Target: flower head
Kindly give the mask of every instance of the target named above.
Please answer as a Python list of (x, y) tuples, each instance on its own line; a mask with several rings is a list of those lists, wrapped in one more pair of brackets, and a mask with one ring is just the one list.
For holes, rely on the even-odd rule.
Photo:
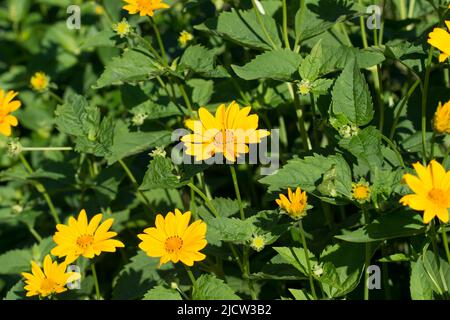
[(46, 91), (50, 83), (50, 78), (43, 72), (36, 72), (31, 78), (30, 83), (32, 88), (36, 91)]
[(123, 0), (128, 4), (124, 5), (123, 9), (128, 11), (130, 15), (131, 14), (135, 14), (139, 12), (140, 16), (145, 16), (147, 15), (152, 17), (154, 15), (154, 11), (160, 9), (165, 9), (170, 7), (169, 5), (162, 2), (162, 0)]
[(298, 86), (299, 91), (301, 95), (308, 95), (310, 92), (312, 88), (311, 82), (308, 80), (302, 80)]
[(105, 13), (105, 9), (100, 5), (96, 5), (95, 8), (95, 13), (98, 15), (103, 15)]
[(42, 297), (46, 297), (50, 295), (63, 292), (67, 290), (65, 287), (67, 283), (80, 279), (80, 274), (75, 272), (66, 272), (67, 263), (58, 264), (55, 260), (53, 263), (49, 254), (44, 258), (43, 271), (33, 260), (31, 263), (32, 274), (23, 272), (22, 275), (25, 279), (26, 286), (23, 288), (27, 291), (26, 296), (28, 297), (38, 295)]
[(418, 176), (407, 174), (403, 176), (405, 182), (414, 193), (414, 194), (405, 195), (400, 199), (400, 203), (408, 206), (415, 210), (424, 211), (424, 223), (429, 223), (436, 215), (442, 222), (447, 223), (449, 219), (448, 209), (450, 208), (450, 172), (446, 172), (443, 166), (433, 159), (426, 167), (418, 162), (412, 165), (414, 168)]
[(307, 197), (306, 192), (297, 187), (295, 192), (292, 192), (291, 188), (288, 188), (288, 198), (284, 194), (280, 194), (280, 198), (275, 201), (283, 211), (293, 219), (298, 220), (302, 218), (306, 215), (307, 205)]
[(180, 33), (180, 35), (178, 39), (179, 42), (181, 47), (184, 48), (188, 45), (186, 44), (193, 39), (193, 35), (190, 33), (184, 30)]
[[(450, 55), (450, 33), (446, 30), (442, 28), (434, 28), (432, 32), (429, 35), (428, 43), (435, 47), (441, 51), (441, 53), (439, 57), (439, 62), (442, 62), (446, 60)], [(450, 21), (445, 21), (446, 26), (450, 31)]]
[(361, 181), (357, 183), (352, 183), (352, 195), (353, 199), (362, 204), (370, 200), (370, 194), (371, 194), (369, 185), (366, 181)]
[(233, 102), (227, 107), (223, 104), (218, 107), (214, 116), (205, 108), (200, 108), (198, 112), (200, 120), (187, 120), (184, 124), (195, 133), (183, 136), (181, 139), (187, 147), (186, 154), (195, 156), (198, 161), (209, 159), (217, 153), (222, 153), (228, 161), (235, 162), (238, 155), (250, 152), (247, 144), (252, 143), (260, 143), (261, 139), (269, 135), (268, 130), (257, 130), (258, 124), (258, 116), (254, 114), (250, 115), (251, 107), (245, 107), (241, 109), (236, 102)]
[(450, 134), (450, 101), (449, 101), (443, 105), (440, 102), (434, 116), (433, 125), (435, 130), (439, 133), (445, 133)]
[(21, 102), (17, 100), (12, 100), (19, 94), (13, 91), (9, 91), (5, 94), (5, 90), (0, 90), (0, 134), (3, 134), (5, 136), (10, 136), (12, 132), (11, 127), (14, 127), (18, 125), (18, 121), (16, 117), (9, 114), (21, 107)]
[(264, 236), (259, 235), (256, 235), (251, 239), (251, 243), (250, 245), (255, 251), (259, 252), (263, 250), (266, 244), (266, 238), (265, 240)]
[(131, 31), (131, 27), (128, 22), (127, 19), (123, 18), (122, 21), (112, 26), (113, 30), (121, 37), (119, 38), (123, 38), (127, 36), (128, 36)]
[(125, 247), (121, 241), (111, 239), (118, 234), (109, 230), (113, 223), (114, 219), (110, 218), (100, 224), (103, 214), (96, 214), (88, 223), (86, 211), (83, 209), (79, 214), (78, 219), (71, 217), (69, 218), (68, 225), (60, 224), (56, 226), (57, 231), (53, 237), (53, 239), (57, 245), (51, 252), (54, 255), (60, 257), (66, 257), (66, 263), (70, 263), (76, 260), (79, 256), (83, 256), (87, 258), (94, 258), (94, 256), (99, 255), (103, 252), (115, 252), (116, 248)]
[(170, 261), (176, 263), (180, 261), (188, 266), (192, 266), (194, 262), (203, 260), (207, 257), (199, 252), (208, 244), (205, 238), (207, 226), (202, 220), (198, 220), (189, 225), (191, 214), (189, 211), (183, 214), (178, 209), (174, 209), (175, 213), (169, 212), (165, 218), (160, 214), (157, 215), (155, 223), (156, 227), (146, 228), (143, 234), (137, 235), (142, 241), (138, 246), (151, 257), (160, 257), (160, 263), (161, 265)]

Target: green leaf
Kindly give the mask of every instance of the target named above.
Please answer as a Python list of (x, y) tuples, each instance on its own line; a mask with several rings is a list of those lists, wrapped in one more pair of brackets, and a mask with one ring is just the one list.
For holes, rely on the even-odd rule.
[(211, 80), (196, 79), (192, 79), (186, 82), (192, 89), (193, 87), (192, 97), (192, 101), (198, 105), (201, 106), (205, 106), (210, 100), (214, 91), (214, 82)]
[(253, 232), (253, 226), (251, 220), (243, 220), (232, 218), (221, 217), (219, 218), (212, 218), (208, 220), (208, 232), (212, 232), (216, 233), (220, 241), (231, 242), (239, 244), (244, 244), (249, 242), (252, 236)]
[(165, 146), (169, 144), (171, 140), (171, 133), (168, 131), (159, 131), (145, 132), (141, 131), (135, 132), (130, 132), (126, 124), (122, 121), (117, 121), (115, 126), (113, 143), (110, 149), (110, 152), (107, 158), (109, 166), (110, 165), (128, 156), (133, 155), (158, 146)]
[(420, 214), (414, 214), (408, 211), (398, 211), (383, 215), (376, 219), (368, 225), (346, 234), (334, 236), (337, 238), (349, 242), (359, 243), (374, 242), (390, 239), (406, 237), (424, 233), (427, 227), (423, 223), (422, 218)]
[(273, 79), (283, 81), (291, 81), (293, 75), (297, 70), (302, 60), (300, 55), (287, 49), (265, 52), (243, 66), (232, 65), (232, 68), (239, 77), (246, 80), (265, 79)]
[(13, 274), (18, 275), (22, 272), (29, 271), (31, 268), (32, 254), (30, 250), (26, 249), (20, 250), (12, 250), (7, 252), (0, 255), (0, 274)]
[(155, 60), (137, 50), (128, 50), (120, 57), (115, 57), (105, 66), (105, 70), (98, 80), (95, 89), (98, 89), (115, 84), (121, 84), (125, 82), (133, 82), (151, 79), (164, 73), (164, 68)]
[(387, 262), (397, 262), (410, 261), (410, 258), (408, 257), (403, 253), (395, 253), (397, 254), (392, 254), (388, 256), (382, 258), (377, 261), (382, 262), (384, 263)]
[(193, 291), (192, 296), (194, 300), (240, 300), (239, 296), (237, 296), (231, 288), (221, 280), (216, 278), (214, 275), (204, 274), (197, 279), (193, 287)]
[(116, 35), (113, 31), (112, 29), (106, 29), (87, 36), (81, 46), (81, 50), (83, 50), (98, 47), (114, 47), (116, 43), (116, 41), (112, 38), (116, 37)]
[[(201, 25), (197, 25), (195, 29), (212, 33), (223, 37), (245, 47), (263, 50), (270, 50), (272, 47), (271, 42), (265, 35), (263, 30), (260, 25), (254, 10), (249, 10), (245, 11), (232, 9), (230, 12), (222, 12), (217, 19), (210, 19)], [(277, 48), (281, 47), (281, 41), (277, 30), (277, 26), (275, 20), (269, 16), (265, 15), (261, 15), (262, 23), (272, 41)]]
[(358, 126), (362, 126), (368, 124), (372, 120), (374, 112), (372, 98), (367, 83), (356, 62), (353, 61), (347, 65), (335, 83), (332, 94), (332, 111), (334, 115), (343, 115), (349, 122)]
[(309, 55), (304, 58), (299, 68), (299, 73), (302, 79), (312, 81), (316, 80), (319, 76), (322, 65), (322, 46), (320, 40), (312, 49)]
[[(273, 247), (274, 250), (277, 251), (284, 260), (293, 266), (306, 276), (310, 275), (307, 266), (305, 251), (303, 248), (287, 247)], [(310, 266), (313, 271), (318, 264), (316, 257), (308, 250), (308, 254), (310, 262)]]
[(148, 291), (144, 296), (143, 300), (182, 300), (182, 299), (179, 292), (173, 289), (169, 289), (162, 286), (156, 286)]
[(184, 53), (180, 60), (178, 67), (179, 71), (189, 70), (204, 76), (207, 77), (212, 77), (216, 78), (227, 77), (229, 76), (227, 72), (221, 66), (217, 67), (215, 65), (216, 56), (217, 54), (215, 50), (209, 50), (201, 45), (194, 45), (187, 48)]
[(131, 109), (130, 112), (134, 115), (143, 115), (146, 120), (151, 120), (164, 118), (168, 117), (175, 116), (187, 115), (188, 113), (187, 109), (183, 107), (179, 106), (172, 102), (168, 102), (160, 103), (153, 101), (149, 99)]
[(161, 156), (155, 156), (150, 162), (147, 172), (146, 172), (142, 183), (139, 189), (142, 190), (148, 190), (160, 188), (165, 189), (171, 189), (179, 187), (187, 183), (188, 182), (180, 183), (180, 177), (173, 173), (175, 169), (173, 164), (170, 158), (166, 158)]
[(310, 294), (303, 290), (295, 289), (288, 289), (290, 293), (294, 296), (295, 300), (299, 300), (304, 301), (309, 300), (313, 300), (313, 298)]

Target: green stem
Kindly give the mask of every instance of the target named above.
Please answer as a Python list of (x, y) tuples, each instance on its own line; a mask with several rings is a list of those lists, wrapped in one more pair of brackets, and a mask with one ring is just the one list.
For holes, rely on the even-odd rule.
[(93, 263), (92, 261), (91, 267), (92, 273), (94, 280), (95, 289), (96, 295), (96, 300), (100, 300), (101, 298), (100, 292), (98, 279), (96, 270), (94, 261)]
[(183, 264), (192, 284), (193, 285), (195, 285), (196, 280), (195, 277), (190, 269), (190, 268), (187, 267), (187, 266)]
[(291, 47), (289, 41), (288, 33), (287, 16), (287, 7), (286, 0), (282, 0), (283, 2), (283, 35), (286, 48), (290, 49), (291, 51)]
[(422, 95), (421, 108), (421, 120), (422, 142), (422, 151), (423, 155), (422, 156), (423, 164), (425, 165), (427, 160), (426, 147), (426, 128), (427, 120), (426, 115), (427, 103), (428, 93), (428, 89), (430, 78), (431, 67), (434, 49), (435, 48), (431, 46), (427, 61), (425, 74), (425, 78)]
[[(364, 19), (364, 16), (361, 15), (360, 17), (360, 21), (361, 35), (364, 48), (368, 48), (368, 43), (367, 39), (366, 30)], [(363, 5), (362, 0), (359, 0), (359, 4), (362, 6)]]
[(71, 151), (74, 149), (71, 147), (22, 147), (21, 151)]
[(261, 16), (259, 11), (254, 0), (251, 0), (257, 19), (260, 25), (265, 36), (270, 43), (273, 48), (276, 49), (277, 47), (271, 37), (268, 33)]
[(50, 90), (48, 90), (49, 95), (52, 97), (58, 102), (62, 104), (64, 104), (64, 100), (52, 91)]
[(189, 111), (191, 115), (191, 117), (194, 113), (192, 106), (185, 90), (184, 86), (182, 84), (178, 84), (178, 86), (185, 102), (187, 107), (188, 107)]
[(30, 232), (35, 238), (38, 242), (41, 242), (42, 241), (42, 237), (40, 236), (33, 226), (29, 225), (28, 224), (28, 228)]
[(415, 4), (415, 0), (410, 0), (408, 14), (408, 18), (412, 18), (414, 13)]
[(152, 18), (150, 16), (150, 21), (153, 29), (157, 38), (157, 40), (160, 50), (161, 50), (162, 58), (165, 64), (168, 65), (168, 61), (164, 45), (162, 41), (160, 33), (158, 28), (156, 24)]
[[(368, 268), (370, 265), (370, 257), (371, 259), (370, 252), (370, 243), (365, 243), (365, 255), (364, 284), (364, 300), (369, 300), (368, 275), (369, 276), (368, 272)], [(369, 223), (369, 214), (366, 208), (362, 206), (364, 220), (364, 224), (367, 226)]]
[(167, 65), (167, 63), (166, 62), (156, 50), (150, 42), (140, 35), (134, 32), (133, 31), (132, 36), (133, 36), (140, 40), (152, 53), (156, 58), (164, 64)]
[(314, 94), (311, 91), (310, 96), (312, 111), (312, 123), (313, 131), (314, 143), (315, 147), (319, 147), (319, 142), (320, 144), (319, 137), (316, 122), (316, 106)]
[(150, 210), (151, 210), (151, 207), (150, 202), (143, 192), (139, 189), (139, 185), (136, 179), (133, 174), (129, 168), (125, 163), (123, 160), (118, 160), (119, 163), (122, 167), (132, 183), (135, 187), (136, 191), (138, 194), (142, 199), (141, 200), (146, 207)]
[(401, 155), (401, 154), (396, 146), (392, 141), (382, 134), (381, 133), (381, 138), (388, 144), (395, 153), (397, 157), (397, 158), (400, 163), (402, 167), (405, 167), (405, 164)]
[(235, 191), (239, 206), (240, 216), (243, 221), (245, 218), (245, 216), (242, 203), (241, 198), (239, 187), (237, 179), (236, 171), (233, 165), (230, 165), (230, 171), (232, 178)]
[(297, 93), (292, 86), (292, 84), (288, 82), (288, 87), (292, 97), (293, 97), (296, 110), (296, 114), (299, 122), (299, 129), (305, 151), (309, 151), (310, 149), (309, 141), (304, 121), (305, 111), (303, 107), (300, 102), (300, 100)]
[[(35, 186), (38, 192), (41, 193), (47, 203), (51, 213), (54, 219), (57, 224), (61, 224), (61, 222), (58, 216), (58, 214), (54, 205), (44, 185), (38, 182), (35, 182)], [(27, 170), (30, 174), (34, 172), (32, 168), (26, 159), (22, 154), (18, 154), (21, 161)]]
[(219, 217), (219, 213), (218, 212), (214, 206), (208, 198), (203, 192), (202, 190), (201, 190), (192, 183), (191, 182), (186, 185), (188, 186), (203, 199), (206, 205), (211, 211), (214, 215), (214, 216), (218, 218)]
[(447, 259), (450, 265), (450, 252), (447, 237), (446, 233), (445, 224), (443, 223), (442, 222), (441, 227), (442, 239), (446, 255)]
[(384, 128), (385, 112), (385, 106), (383, 96), (383, 88), (381, 74), (381, 70), (380, 65), (376, 65), (374, 72), (375, 83), (375, 87), (377, 94), (378, 103), (380, 112), (379, 127), (379, 129), (382, 133)]
[(313, 278), (311, 265), (310, 261), (309, 252), (307, 245), (305, 236), (304, 234), (305, 232), (303, 228), (302, 221), (300, 220), (298, 224), (299, 226), (300, 234), (305, 256), (306, 258), (306, 264), (308, 271), (308, 276), (312, 295), (316, 301), (318, 299), (316, 293)]

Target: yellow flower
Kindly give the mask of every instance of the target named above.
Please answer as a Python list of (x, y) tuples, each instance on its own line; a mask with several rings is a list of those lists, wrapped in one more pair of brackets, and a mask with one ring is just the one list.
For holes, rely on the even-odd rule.
[(353, 199), (360, 203), (364, 203), (370, 200), (370, 188), (368, 183), (363, 181), (361, 181), (357, 183), (352, 183), (352, 195)]
[(443, 105), (440, 102), (434, 116), (434, 122), (433, 120), (434, 129), (439, 133), (445, 133), (450, 134), (450, 101), (449, 101)]
[(238, 155), (248, 153), (249, 149), (247, 144), (252, 143), (260, 143), (262, 138), (269, 135), (268, 130), (257, 130), (259, 118), (256, 114), (249, 115), (252, 107), (245, 107), (241, 109), (237, 103), (233, 101), (226, 109), (224, 104), (220, 105), (216, 111), (214, 116), (205, 108), (201, 107), (198, 112), (200, 120), (187, 120), (184, 124), (195, 133), (183, 136), (181, 139), (187, 147), (186, 154), (195, 156), (198, 161), (209, 159), (217, 153), (221, 153), (230, 161), (235, 162)]
[(66, 291), (65, 285), (70, 282), (80, 279), (80, 274), (75, 272), (66, 272), (67, 263), (58, 264), (55, 260), (53, 263), (49, 254), (44, 258), (43, 271), (33, 260), (31, 263), (32, 274), (24, 272), (22, 275), (25, 279), (26, 286), (23, 288), (27, 291), (26, 296), (28, 297), (38, 295), (44, 297)]
[(130, 13), (128, 14), (134, 14), (139, 13), (141, 17), (142, 16), (146, 16), (147, 15), (152, 17), (154, 15), (154, 11), (160, 9), (165, 9), (170, 7), (169, 5), (162, 2), (162, 0), (122, 0), (129, 4), (127, 4), (122, 8)]
[(115, 220), (111, 218), (106, 220), (100, 225), (103, 215), (99, 214), (95, 215), (88, 224), (86, 211), (83, 209), (79, 214), (78, 219), (71, 217), (69, 218), (68, 225), (60, 224), (56, 226), (57, 231), (53, 237), (53, 239), (57, 245), (51, 252), (54, 255), (60, 257), (66, 257), (66, 263), (70, 263), (76, 260), (79, 256), (83, 256), (87, 258), (94, 258), (95, 255), (99, 255), (103, 252), (115, 252), (117, 248), (124, 247), (123, 243), (112, 238), (116, 236), (116, 232), (108, 231)]
[(118, 23), (113, 25), (113, 29), (120, 37), (121, 38), (125, 37), (131, 32), (131, 28), (128, 22), (124, 17), (121, 22)]
[(427, 167), (425, 167), (418, 162), (413, 165), (418, 177), (410, 174), (406, 174), (402, 177), (414, 194), (404, 195), (399, 202), (406, 206), (407, 205), (415, 210), (424, 211), (424, 223), (429, 223), (436, 215), (442, 222), (447, 223), (449, 219), (448, 209), (450, 208), (450, 171), (447, 173), (443, 166), (433, 159)]
[(183, 48), (186, 47), (187, 43), (193, 39), (193, 35), (190, 33), (186, 31), (182, 31), (178, 39), (179, 42), (181, 47)]
[(50, 80), (48, 76), (43, 72), (36, 72), (32, 77), (30, 81), (30, 83), (33, 89), (37, 91), (44, 91), (47, 89), (50, 82)]
[(266, 244), (266, 241), (264, 237), (259, 235), (256, 235), (252, 238), (250, 246), (256, 251), (259, 252), (263, 250)]
[[(442, 52), (439, 57), (439, 62), (442, 62), (446, 60), (450, 55), (450, 33), (446, 30), (442, 28), (434, 28), (432, 32), (429, 35), (428, 43), (440, 50)], [(450, 31), (450, 21), (445, 21), (446, 26)]]
[(305, 191), (303, 192), (298, 186), (294, 194), (291, 189), (292, 188), (288, 188), (288, 199), (284, 194), (280, 194), (280, 198), (275, 201), (283, 211), (292, 218), (296, 220), (300, 219), (306, 215), (307, 203), (307, 196)]
[(160, 265), (164, 264), (170, 261), (176, 263), (180, 261), (188, 266), (192, 266), (194, 262), (203, 260), (207, 257), (199, 252), (208, 244), (205, 238), (207, 226), (202, 220), (198, 220), (189, 225), (191, 214), (189, 211), (183, 214), (176, 208), (175, 213), (169, 212), (165, 218), (160, 214), (157, 215), (155, 223), (156, 227), (146, 228), (143, 234), (137, 235), (142, 241), (138, 246), (151, 257), (160, 257)]
[(311, 87), (311, 82), (308, 80), (302, 80), (298, 86), (299, 91), (301, 95), (308, 95), (310, 93), (312, 86)]
[(97, 15), (101, 15), (105, 13), (103, 12), (105, 12), (103, 7), (100, 5), (96, 5), (95, 8), (95, 12)]
[(12, 132), (11, 127), (14, 127), (18, 125), (18, 121), (16, 117), (9, 114), (21, 107), (21, 102), (17, 100), (13, 101), (13, 99), (19, 94), (13, 91), (9, 91), (5, 94), (5, 90), (0, 90), (0, 134), (9, 137)]

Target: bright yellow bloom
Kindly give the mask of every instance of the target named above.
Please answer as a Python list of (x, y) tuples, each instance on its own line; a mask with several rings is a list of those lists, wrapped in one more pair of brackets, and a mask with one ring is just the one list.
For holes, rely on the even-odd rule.
[(257, 235), (252, 238), (250, 246), (256, 251), (259, 252), (263, 250), (266, 244), (266, 241), (264, 237), (259, 235)]
[(305, 191), (303, 192), (298, 186), (294, 194), (291, 189), (292, 188), (288, 188), (288, 199), (284, 194), (280, 194), (280, 198), (275, 201), (283, 211), (292, 218), (296, 220), (303, 218), (306, 214), (307, 204), (307, 196)]
[(450, 101), (449, 101), (443, 105), (439, 102), (439, 104), (434, 116), (434, 122), (433, 120), (434, 129), (439, 133), (445, 133), (450, 134)]
[(164, 264), (170, 261), (176, 263), (180, 261), (188, 266), (192, 266), (194, 262), (203, 260), (207, 257), (199, 252), (208, 244), (205, 238), (207, 226), (202, 220), (198, 220), (189, 225), (191, 214), (189, 211), (183, 214), (178, 209), (174, 209), (175, 213), (169, 212), (165, 218), (160, 214), (157, 215), (155, 223), (156, 227), (146, 228), (143, 234), (137, 235), (142, 241), (138, 246), (151, 257), (160, 257), (160, 265)]
[(130, 15), (131, 14), (135, 14), (139, 12), (140, 16), (145, 16), (147, 15), (152, 17), (154, 15), (154, 11), (156, 10), (169, 8), (170, 6), (169, 5), (162, 2), (162, 0), (122, 0), (129, 4), (125, 5), (124, 5), (123, 9), (128, 11)]
[(5, 90), (0, 90), (0, 134), (9, 137), (12, 132), (11, 127), (14, 127), (18, 125), (18, 121), (16, 117), (9, 114), (21, 107), (21, 102), (17, 100), (13, 101), (13, 99), (19, 94), (13, 91), (9, 91), (5, 94)]
[[(434, 28), (432, 32), (429, 35), (428, 43), (435, 47), (441, 51), (441, 53), (439, 57), (439, 62), (442, 62), (446, 60), (450, 55), (450, 33), (446, 30), (442, 28)], [(445, 21), (446, 26), (450, 31), (450, 21)]]
[(36, 72), (32, 77), (30, 81), (30, 83), (33, 89), (37, 91), (44, 91), (48, 88), (50, 81), (49, 77), (43, 72)]
[(352, 196), (357, 202), (362, 203), (369, 201), (370, 197), (370, 188), (368, 183), (366, 182), (361, 182), (363, 181), (356, 183), (352, 183)]
[(120, 37), (121, 38), (125, 37), (131, 32), (131, 28), (128, 22), (124, 17), (121, 22), (118, 23), (113, 25), (113, 29)]
[(301, 95), (308, 95), (310, 93), (312, 86), (311, 87), (311, 82), (308, 80), (302, 80), (298, 86), (299, 91)]
[(190, 33), (186, 31), (182, 31), (178, 39), (179, 42), (181, 47), (184, 48), (186, 47), (187, 43), (193, 39), (193, 35)]
[(205, 108), (201, 107), (198, 112), (200, 120), (187, 120), (184, 124), (195, 133), (183, 136), (181, 139), (187, 147), (186, 154), (195, 156), (198, 161), (205, 160), (210, 158), (217, 153), (221, 153), (230, 161), (235, 162), (238, 155), (248, 153), (249, 149), (247, 144), (252, 143), (260, 143), (262, 139), (270, 134), (267, 130), (257, 130), (259, 117), (255, 114), (249, 115), (252, 107), (245, 107), (241, 109), (237, 103), (233, 101), (228, 107), (223, 104), (218, 107), (214, 116)]
[(96, 5), (95, 8), (95, 13), (98, 15), (100, 15), (104, 14), (105, 10), (104, 9), (101, 5)]
[(425, 167), (418, 162), (413, 165), (418, 177), (410, 174), (405, 174), (403, 178), (414, 194), (405, 195), (400, 199), (400, 203), (408, 206), (415, 210), (424, 211), (424, 223), (429, 223), (436, 215), (442, 222), (447, 223), (449, 219), (448, 209), (450, 208), (450, 171), (447, 173), (443, 166), (433, 159), (427, 167)]
[(49, 255), (47, 255), (44, 260), (43, 267), (43, 271), (33, 260), (31, 263), (32, 274), (24, 272), (22, 274), (25, 279), (26, 286), (23, 288), (27, 291), (26, 296), (28, 297), (38, 295), (44, 297), (66, 291), (65, 285), (76, 280), (80, 279), (80, 274), (75, 272), (66, 272), (67, 264), (65, 263), (59, 264), (55, 261), (54, 263)]
[(87, 258), (94, 258), (95, 255), (99, 255), (103, 252), (115, 252), (116, 248), (125, 247), (121, 241), (111, 239), (118, 234), (109, 230), (115, 220), (111, 218), (106, 220), (100, 225), (103, 215), (99, 214), (95, 215), (88, 224), (86, 211), (83, 209), (79, 214), (78, 219), (71, 217), (69, 218), (68, 225), (60, 224), (56, 226), (57, 231), (53, 237), (53, 239), (57, 245), (51, 252), (54, 255), (60, 257), (66, 257), (65, 263), (70, 263), (76, 260), (79, 256), (83, 256)]

